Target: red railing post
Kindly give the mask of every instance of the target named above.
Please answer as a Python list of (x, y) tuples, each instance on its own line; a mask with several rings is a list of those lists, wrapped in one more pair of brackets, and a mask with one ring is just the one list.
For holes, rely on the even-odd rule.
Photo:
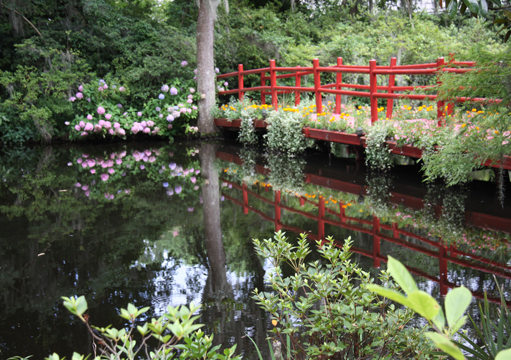
[(281, 207), (280, 209), (281, 194), (280, 190), (274, 192), (275, 199), (274, 203), (275, 209), (275, 231), (277, 231), (281, 230)]
[(373, 266), (376, 268), (380, 268), (380, 264), (381, 266), (379, 255), (380, 257), (380, 238), (378, 235), (380, 227), (380, 221), (379, 217), (373, 216)]
[[(445, 116), (445, 111), (444, 106), (445, 108), (445, 102), (443, 101), (438, 101), (437, 104), (437, 110), (438, 126), (442, 126), (443, 120)], [(437, 71), (439, 71), (440, 72), (445, 63), (445, 59), (442, 57), (437, 59)], [(438, 79), (437, 84), (437, 85), (441, 85), (441, 83)], [(440, 78), (440, 73), (439, 76)]]
[(322, 98), (320, 90), (321, 85), (320, 76), (320, 72), (318, 71), (319, 63), (319, 59), (315, 58), (317, 59), (313, 59), (314, 84), (316, 104), (316, 112), (317, 114), (322, 113)]
[(369, 68), (370, 74), (369, 72), (370, 84), (370, 96), (371, 118), (371, 123), (377, 122), (378, 118), (378, 104), (377, 97), (376, 99), (375, 95), (377, 92), (377, 77), (375, 73), (374, 72), (376, 69), (376, 60), (372, 59), (374, 60), (370, 60)]
[(302, 208), (305, 204), (305, 199), (302, 197), (301, 196), (299, 200), (300, 201), (300, 205)]
[[(295, 87), (300, 87), (301, 85), (301, 76), (298, 71), (295, 74)], [(295, 91), (295, 106), (299, 106), (300, 104), (300, 102), (301, 96), (299, 91)], [(300, 68), (299, 64), (296, 68)]]
[[(452, 115), (454, 110), (454, 102), (449, 102), (447, 105), (447, 115)], [(449, 63), (451, 64), (455, 62), (455, 53), (449, 53)], [(450, 66), (451, 67), (454, 65)]]
[(325, 214), (325, 201), (324, 197), (320, 196), (318, 200), (318, 236), (319, 240), (323, 240), (325, 237), (325, 220), (324, 222)]
[[(260, 76), (261, 78), (261, 86), (266, 86), (266, 81), (265, 72), (262, 72)], [(267, 104), (266, 103), (266, 97), (264, 91), (265, 90), (261, 90), (261, 105)]]
[[(341, 106), (342, 100), (341, 95), (337, 94), (336, 96), (335, 111), (336, 115), (341, 113)], [(336, 75), (336, 90), (340, 90), (343, 88), (341, 87), (342, 81), (342, 72), (337, 72)], [(338, 67), (343, 65), (343, 58), (338, 56), (337, 61), (337, 65)]]
[(239, 64), (238, 67), (238, 94), (239, 100), (243, 100), (244, 96), (243, 88), (244, 88), (243, 66), (243, 64)]
[[(393, 109), (393, 105), (394, 99), (388, 99), (387, 101), (387, 105), (386, 118), (390, 120), (391, 118), (392, 120)], [(395, 75), (389, 75), (389, 79), (388, 92), (390, 94), (394, 93), (393, 89), (392, 89), (395, 85)], [(392, 57), (390, 63), (390, 69), (393, 69), (396, 65), (398, 60), (394, 57)]]
[(247, 186), (245, 182), (243, 182), (242, 186), (243, 206), (244, 213), (246, 216), (249, 212), (248, 203), (248, 197)]
[(270, 83), (271, 89), (272, 105), (276, 111), (278, 108), (278, 104), (277, 93), (275, 89), (276, 85), (276, 81), (275, 60), (271, 59), (273, 60), (270, 60)]

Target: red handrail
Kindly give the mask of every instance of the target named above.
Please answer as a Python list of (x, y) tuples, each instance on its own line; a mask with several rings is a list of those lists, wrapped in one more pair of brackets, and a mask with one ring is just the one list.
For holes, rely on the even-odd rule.
[[(276, 109), (278, 108), (277, 95), (295, 93), (295, 106), (300, 105), (300, 92), (314, 92), (316, 100), (316, 113), (322, 113), (322, 94), (335, 94), (335, 113), (341, 113), (341, 95), (361, 97), (369, 97), (371, 105), (371, 122), (373, 123), (378, 120), (377, 99), (387, 99), (387, 119), (391, 119), (393, 112), (393, 99), (405, 98), (413, 100), (437, 100), (437, 95), (399, 94), (395, 92), (410, 91), (418, 89), (433, 89), (438, 85), (418, 86), (395, 86), (395, 75), (436, 75), (444, 72), (455, 73), (463, 73), (476, 70), (472, 68), (476, 63), (472, 61), (454, 61), (454, 54), (450, 53), (448, 63), (441, 57), (434, 63), (398, 65), (396, 58), (391, 58), (390, 66), (377, 66), (375, 60), (371, 60), (369, 66), (349, 65), (344, 65), (341, 57), (337, 58), (337, 64), (333, 66), (319, 66), (319, 59), (313, 59), (313, 67), (277, 67), (275, 60), (271, 60), (268, 68), (244, 70), (242, 63), (238, 67), (238, 71), (220, 75), (216, 78), (238, 77), (238, 88), (219, 92), (220, 95), (238, 94), (241, 100), (246, 92), (261, 92), (261, 104), (266, 104), (266, 95), (272, 95), (272, 106)], [(440, 124), (445, 115), (453, 112), (454, 103), (467, 102), (499, 103), (500, 99), (458, 97), (450, 100), (445, 112), (445, 101), (437, 101), (437, 116)], [(370, 80), (369, 85), (343, 83), (342, 73), (369, 74)], [(244, 75), (260, 74), (261, 86), (244, 88)], [(321, 85), (321, 72), (336, 74), (336, 83)], [(301, 76), (314, 75), (314, 87), (301, 87)], [(295, 86), (277, 86), (277, 79), (295, 78)], [(388, 85), (378, 85), (378, 75), (389, 76)], [(367, 90), (363, 91), (345, 90), (344, 89)], [(286, 74), (276, 74), (282, 71)], [(270, 85), (265, 84), (269, 79)]]

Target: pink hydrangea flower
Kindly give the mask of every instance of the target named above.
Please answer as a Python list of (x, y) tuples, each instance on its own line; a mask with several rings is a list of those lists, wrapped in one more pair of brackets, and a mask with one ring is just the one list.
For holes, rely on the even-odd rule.
[(74, 127), (76, 131), (81, 131), (81, 127), (79, 125), (75, 125), (75, 127)]
[(119, 89), (119, 91), (124, 92), (126, 90), (125, 87), (121, 86)]
[(105, 173), (101, 174), (101, 177), (102, 181), (107, 181), (109, 179), (109, 175)]
[(77, 93), (76, 94), (76, 98), (79, 99), (83, 99), (83, 93), (79, 92)]
[(96, 132), (100, 132), (102, 130), (102, 126), (98, 124), (97, 123), (94, 127), (94, 131)]
[(118, 134), (122, 136), (125, 136), (126, 134), (125, 130), (123, 129), (118, 129)]
[(87, 123), (84, 128), (85, 131), (92, 131), (94, 128), (93, 124), (89, 123)]
[(87, 136), (89, 134), (86, 132), (82, 132), (81, 135), (83, 137)]
[(108, 171), (109, 174), (112, 174), (116, 171), (112, 168), (109, 168)]
[(104, 126), (105, 126), (106, 129), (109, 129), (113, 126), (112, 125), (110, 121), (106, 121)]
[(83, 85), (80, 85), (78, 88), (79, 91), (82, 92), (83, 92)]
[(140, 112), (137, 112), (137, 116), (141, 117), (142, 116), (142, 112), (138, 111)]
[(194, 88), (191, 88), (189, 89), (190, 93), (193, 93), (191, 94), (195, 93), (195, 89)]
[(106, 120), (110, 120), (112, 116), (111, 114), (106, 114), (105, 117)]
[(154, 122), (150, 120), (148, 121), (147, 122), (147, 126), (149, 127), (153, 127), (154, 126)]
[(151, 129), (147, 127), (145, 129), (144, 127), (143, 133), (146, 133), (147, 134), (151, 132)]
[(97, 109), (97, 113), (101, 115), (105, 113), (105, 109), (103, 107), (99, 106)]
[(93, 118), (91, 114), (88, 114), (87, 117), (88, 120), (92, 120), (92, 118)]
[(196, 177), (191, 177), (190, 179), (193, 184), (197, 183), (196, 182)]
[(174, 87), (173, 86), (170, 90), (170, 95), (177, 95), (178, 93), (177, 89)]
[(114, 122), (114, 127), (115, 129), (119, 129), (120, 127), (120, 123), (116, 122)]
[(103, 126), (105, 125), (105, 121), (101, 119), (100, 121), (99, 119), (98, 125)]

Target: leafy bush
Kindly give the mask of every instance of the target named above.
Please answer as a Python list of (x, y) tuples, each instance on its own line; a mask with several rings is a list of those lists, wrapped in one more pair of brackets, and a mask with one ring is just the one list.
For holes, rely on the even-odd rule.
[(302, 152), (306, 147), (305, 137), (302, 132), (302, 115), (297, 111), (283, 109), (279, 111), (270, 111), (267, 121), (268, 125), (267, 130), (267, 134), (264, 135), (267, 145), (270, 149), (275, 151), (278, 150), (286, 152), (289, 154), (294, 154)]
[[(200, 317), (192, 315), (201, 307), (195, 307), (192, 303), (189, 308), (185, 306), (178, 307), (167, 306), (167, 312), (157, 319), (152, 318), (150, 322), (145, 322), (141, 325), (137, 325), (139, 319), (149, 308), (138, 309), (130, 303), (126, 309), (121, 308), (119, 316), (129, 322), (125, 328), (117, 329), (110, 326), (100, 328), (89, 324), (89, 317), (85, 313), (88, 307), (84, 295), (76, 298), (63, 297), (65, 307), (86, 325), (94, 342), (94, 360), (109, 359), (124, 359), (129, 360), (138, 359), (145, 355), (145, 359), (156, 360), (173, 359), (178, 353), (179, 359), (216, 359), (220, 360), (235, 359), (241, 359), (233, 356), (236, 346), (229, 349), (224, 350), (224, 354), (217, 354), (220, 345), (211, 348), (214, 336), (206, 336), (200, 329), (203, 325), (194, 323)], [(158, 340), (158, 346), (153, 348), (147, 343), (153, 338)], [(55, 353), (46, 358), (46, 360), (60, 360), (59, 355)], [(84, 356), (74, 353), (72, 360), (83, 360)], [(139, 333), (142, 341), (137, 342), (134, 338)]]
[[(326, 242), (317, 242), (319, 253), (323, 259), (308, 263), (304, 262), (310, 251), (306, 235), (302, 234), (296, 247), (291, 245), (283, 233), (278, 231), (273, 238), (262, 241), (255, 239), (254, 244), (259, 255), (270, 261), (271, 265), (269, 279), (273, 292), (260, 292), (256, 290), (254, 299), (258, 301), (261, 307), (271, 314), (274, 327), (272, 331), (282, 346), (286, 346), (283, 337), (289, 336), (291, 345), (285, 350), (292, 354), (291, 359), (330, 357), (338, 359), (363, 359), (377, 357), (388, 359), (413, 357), (425, 359), (430, 357), (424, 353), (431, 348), (424, 340), (422, 330), (404, 327), (413, 317), (411, 311), (396, 309), (394, 305), (379, 298), (364, 288), (374, 282), (370, 275), (349, 260), (352, 241), (349, 237), (340, 249), (330, 237)], [(390, 280), (388, 272), (382, 272), (380, 280), (391, 287), (396, 288)], [(291, 276), (284, 276), (284, 265), (290, 267), (293, 272)]]

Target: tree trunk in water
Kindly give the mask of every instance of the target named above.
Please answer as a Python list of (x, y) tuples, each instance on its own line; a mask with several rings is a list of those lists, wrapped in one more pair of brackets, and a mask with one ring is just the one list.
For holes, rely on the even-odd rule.
[(197, 25), (197, 66), (198, 72), (197, 76), (199, 93), (205, 95), (204, 99), (198, 100), (199, 112), (198, 125), (199, 131), (203, 134), (218, 132), (218, 130), (214, 123), (211, 111), (215, 103), (215, 82), (214, 59), (214, 26), (216, 9), (220, 1), (208, 0), (200, 0)]
[(222, 235), (220, 223), (220, 205), (219, 176), (217, 172), (214, 168), (215, 155), (218, 145), (212, 144), (203, 144), (199, 152), (202, 175), (205, 180), (202, 190), (205, 233), (205, 243), (209, 267), (208, 277), (204, 291), (205, 298), (212, 298), (219, 301), (223, 298), (228, 297), (232, 291), (230, 285), (227, 281), (226, 270), (226, 258), (222, 240)]

